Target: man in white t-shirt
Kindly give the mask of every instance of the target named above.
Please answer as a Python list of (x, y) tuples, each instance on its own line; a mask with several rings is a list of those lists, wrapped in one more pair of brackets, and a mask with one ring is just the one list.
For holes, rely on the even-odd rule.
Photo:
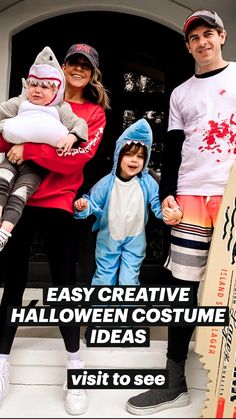
[[(178, 286), (192, 285), (193, 300), (190, 304), (197, 306), (198, 287), (204, 276), (210, 243), (219, 207), (229, 174), (236, 157), (236, 63), (225, 61), (222, 56), (222, 47), (226, 40), (226, 33), (222, 19), (214, 11), (198, 10), (190, 15), (185, 21), (183, 30), (187, 49), (196, 61), (196, 74), (172, 91), (170, 101), (169, 122), (164, 153), (162, 174), (160, 186), (160, 198), (162, 202), (162, 208), (173, 207), (177, 202), (182, 211), (183, 217), (179, 224), (163, 219), (167, 224), (172, 225), (170, 256), (167, 265), (172, 274), (172, 284)], [(168, 328), (167, 368), (169, 372), (169, 388), (165, 390), (150, 390), (131, 398), (127, 403), (127, 409), (130, 413), (142, 415), (155, 413), (165, 409), (185, 406), (190, 402), (185, 375), (185, 364), (188, 354), (189, 345), (194, 327), (178, 327)]]

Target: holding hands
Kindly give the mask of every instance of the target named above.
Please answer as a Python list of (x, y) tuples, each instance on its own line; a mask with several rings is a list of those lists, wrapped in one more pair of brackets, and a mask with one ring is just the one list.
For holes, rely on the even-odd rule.
[(168, 225), (178, 225), (181, 220), (182, 216), (182, 212), (173, 196), (169, 195), (162, 203), (162, 207), (163, 221)]

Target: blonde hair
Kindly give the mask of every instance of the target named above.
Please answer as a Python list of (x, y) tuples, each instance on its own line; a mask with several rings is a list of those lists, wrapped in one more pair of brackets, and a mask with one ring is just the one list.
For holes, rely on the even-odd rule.
[(97, 67), (93, 67), (92, 72), (91, 79), (89, 83), (86, 87), (84, 93), (85, 98), (89, 100), (94, 103), (100, 104), (103, 108), (104, 110), (109, 109), (111, 108), (110, 104), (110, 100), (108, 94), (108, 92), (103, 85), (102, 80), (102, 76), (101, 72)]

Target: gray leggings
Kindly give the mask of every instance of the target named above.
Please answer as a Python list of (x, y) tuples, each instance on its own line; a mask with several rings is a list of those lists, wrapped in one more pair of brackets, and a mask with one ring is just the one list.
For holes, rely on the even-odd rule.
[(39, 185), (43, 177), (43, 172), (40, 167), (31, 162), (24, 162), (19, 165), (13, 164), (6, 159), (4, 159), (0, 166), (0, 206), (3, 206), (2, 221), (9, 221), (15, 226), (22, 214), (23, 209), (27, 201)]

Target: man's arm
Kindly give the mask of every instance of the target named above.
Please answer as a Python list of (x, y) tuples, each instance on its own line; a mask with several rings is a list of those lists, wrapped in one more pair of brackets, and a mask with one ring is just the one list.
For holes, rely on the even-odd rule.
[(181, 162), (181, 155), (183, 142), (185, 138), (184, 131), (182, 130), (170, 130), (167, 134), (164, 146), (162, 163), (161, 178), (159, 188), (159, 194), (161, 202), (170, 195), (174, 197), (176, 196), (177, 187), (178, 173)]

